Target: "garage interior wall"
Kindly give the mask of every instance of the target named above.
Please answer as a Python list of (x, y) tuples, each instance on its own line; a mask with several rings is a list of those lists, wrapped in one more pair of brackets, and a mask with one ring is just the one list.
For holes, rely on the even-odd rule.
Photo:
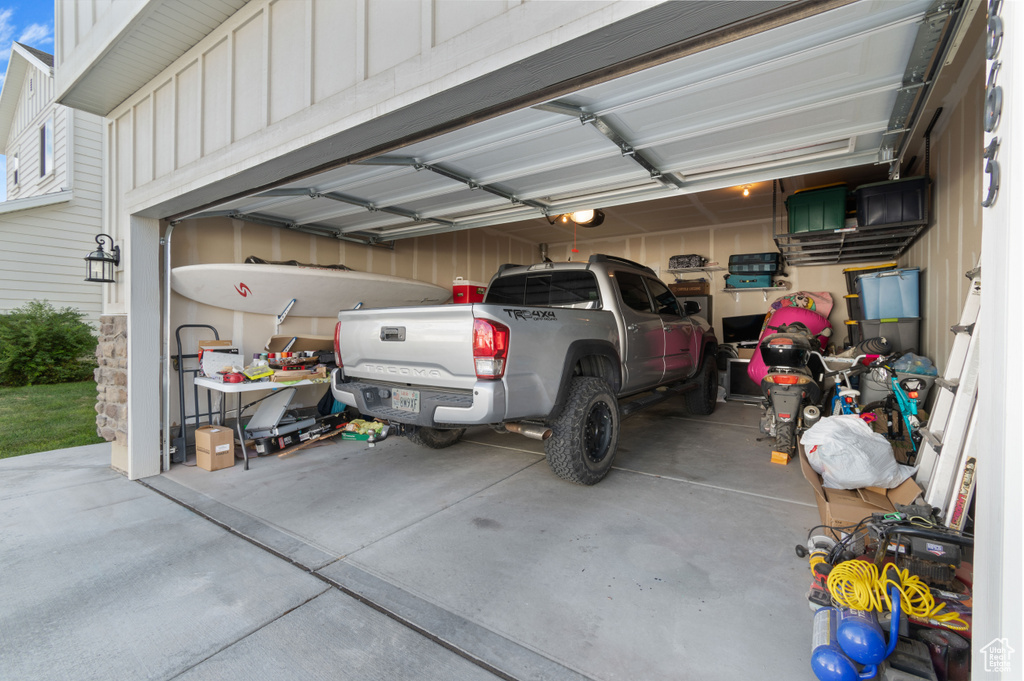
[[(682, 254), (699, 254), (725, 268), (732, 254), (778, 251), (772, 237), (772, 223), (770, 214), (760, 222), (687, 228), (675, 231), (629, 237), (603, 239), (590, 236), (586, 230), (580, 230), (577, 237), (578, 254), (572, 254), (572, 242), (549, 245), (550, 257), (554, 260), (585, 260), (595, 252), (627, 258), (652, 267), (667, 284), (676, 280), (666, 270), (670, 256)], [(846, 291), (842, 265), (785, 269), (788, 277), (778, 277), (789, 282), (789, 290), (769, 293), (767, 302), (760, 291), (723, 292), (725, 272), (713, 272), (710, 290), (713, 300), (713, 325), (720, 336), (723, 317), (763, 313), (767, 311), (771, 302), (781, 296), (799, 291), (830, 292), (834, 305), (830, 317), (834, 330), (834, 338), (840, 346), (845, 335), (846, 306), (842, 298)], [(680, 279), (700, 278), (700, 274), (685, 274)], [(780, 208), (780, 221), (786, 221), (785, 211)]]
[[(411, 278), (431, 282), (450, 289), (456, 277), (486, 283), (501, 264), (509, 262), (535, 262), (539, 260), (536, 244), (500, 235), (496, 230), (481, 230), (439, 235), (397, 242), (394, 249), (367, 246), (226, 218), (183, 221), (175, 226), (172, 238), (172, 267), (196, 264), (243, 262), (250, 255), (269, 260), (292, 260), (323, 265), (342, 264), (355, 270)], [(209, 324), (217, 329), (222, 339), (232, 339), (247, 356), (262, 350), (266, 342), (275, 332), (275, 316), (230, 311), (202, 304), (172, 293), (171, 333), (181, 324)], [(333, 336), (336, 318), (287, 317), (278, 334)], [(178, 423), (178, 388), (175, 374), (171, 387), (172, 423)], [(188, 331), (182, 335), (184, 354), (194, 354), (193, 340), (202, 340)], [(303, 405), (315, 394), (314, 403), (323, 393), (311, 390), (301, 396)], [(171, 354), (177, 352), (172, 340)]]
[[(953, 342), (949, 327), (958, 323), (970, 283), (964, 274), (980, 264), (982, 239), (982, 179), (983, 121), (985, 80), (983, 44), (979, 43), (974, 51), (967, 56), (932, 133), (930, 167), (932, 193), (930, 226), (900, 260), (900, 266), (921, 267), (921, 341), (923, 351), (943, 369)], [(913, 152), (918, 159), (907, 176), (923, 175), (925, 150), (923, 145)]]

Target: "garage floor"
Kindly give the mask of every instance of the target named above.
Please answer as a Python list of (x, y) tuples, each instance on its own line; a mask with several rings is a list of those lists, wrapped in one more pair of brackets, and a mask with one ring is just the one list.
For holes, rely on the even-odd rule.
[[(809, 571), (792, 549), (818, 521), (812, 492), (795, 461), (784, 467), (769, 462), (769, 443), (757, 441), (757, 407), (723, 402), (709, 418), (684, 417), (676, 402), (670, 401), (624, 421), (616, 469), (596, 487), (575, 486), (555, 478), (544, 461), (542, 443), (481, 428), (469, 431), (462, 443), (442, 451), (423, 450), (398, 437), (376, 444), (344, 442), (306, 449), (285, 460), (272, 456), (214, 473), (182, 466), (144, 483), (317, 575), (410, 628), (488, 669), (518, 679), (737, 679), (767, 668), (775, 678), (814, 679), (809, 667), (811, 613), (805, 601)], [(283, 660), (299, 666), (303, 655), (284, 619), (237, 642), (194, 669), (186, 678), (222, 678), (226, 667), (257, 679)], [(286, 616), (314, 632), (352, 600), (332, 591), (329, 603), (321, 597)]]

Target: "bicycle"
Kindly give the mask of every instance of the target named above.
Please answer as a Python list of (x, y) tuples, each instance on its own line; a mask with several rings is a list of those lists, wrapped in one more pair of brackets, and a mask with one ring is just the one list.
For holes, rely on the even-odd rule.
[(871, 365), (872, 370), (884, 372), (888, 380), (888, 393), (885, 398), (862, 406), (861, 413), (875, 413), (878, 423), (885, 423), (885, 431), (881, 433), (893, 444), (894, 454), (901, 454), (907, 465), (913, 465), (923, 437), (920, 430), (923, 425), (918, 417), (918, 400), (927, 384), (923, 378), (911, 376), (900, 379), (891, 365), (892, 356), (878, 361)]
[(860, 391), (851, 386), (850, 378), (868, 372), (868, 367), (861, 362), (869, 356), (864, 354), (851, 358), (830, 357), (826, 358), (815, 352), (826, 369), (831, 369), (830, 363), (846, 363), (850, 365), (840, 369), (823, 372), (820, 377), (820, 381), (823, 385), (826, 378), (834, 378), (835, 382), (831, 392), (831, 398), (822, 407), (829, 405), (829, 415), (860, 415), (862, 411), (859, 405)]

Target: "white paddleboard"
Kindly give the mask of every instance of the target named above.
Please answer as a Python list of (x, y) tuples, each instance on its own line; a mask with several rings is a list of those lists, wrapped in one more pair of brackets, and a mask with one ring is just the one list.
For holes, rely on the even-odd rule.
[(316, 317), (335, 317), (340, 310), (353, 308), (359, 303), (368, 308), (445, 303), (452, 298), (451, 290), (426, 282), (393, 276), (362, 272), (284, 265), (225, 263), (181, 266), (172, 269), (171, 284), (174, 291), (186, 297), (208, 305), (251, 313), (280, 315), (294, 298), (295, 302), (288, 312), (289, 316)]

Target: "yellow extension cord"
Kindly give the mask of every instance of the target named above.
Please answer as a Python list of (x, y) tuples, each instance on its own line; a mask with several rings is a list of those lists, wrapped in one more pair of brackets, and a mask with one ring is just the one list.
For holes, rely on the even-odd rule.
[[(873, 563), (859, 560), (850, 560), (835, 566), (830, 573), (827, 583), (829, 591), (836, 602), (843, 607), (865, 611), (884, 611), (892, 609), (892, 603), (888, 593), (888, 586), (893, 585), (901, 592), (901, 610), (913, 619), (936, 622), (952, 630), (963, 631), (969, 628), (966, 622), (953, 612), (940, 613), (946, 604), (936, 604), (929, 588), (916, 576), (911, 576), (908, 570), (901, 570), (891, 563), (886, 564), (881, 574)], [(895, 577), (890, 576), (890, 571), (895, 571)]]

